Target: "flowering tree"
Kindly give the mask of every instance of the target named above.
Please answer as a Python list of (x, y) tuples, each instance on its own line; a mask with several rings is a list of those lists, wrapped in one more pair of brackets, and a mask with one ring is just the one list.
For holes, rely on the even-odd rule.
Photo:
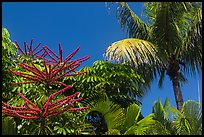
[[(87, 106), (83, 107), (77, 107), (74, 103), (83, 99), (75, 97), (80, 93), (78, 92), (71, 95), (65, 96), (66, 97), (61, 96), (57, 98), (57, 95), (66, 91), (72, 87), (72, 85), (67, 85), (60, 81), (63, 77), (83, 74), (86, 72), (74, 73), (70, 73), (73, 71), (78, 67), (79, 67), (81, 63), (89, 58), (89, 55), (75, 60), (70, 60), (76, 53), (80, 47), (77, 48), (74, 52), (69, 55), (63, 60), (62, 53), (62, 49), (59, 43), (59, 56), (46, 46), (44, 46), (38, 50), (36, 49), (40, 46), (40, 42), (34, 49), (32, 46), (33, 41), (32, 39), (29, 46), (25, 41), (24, 43), (24, 52), (20, 47), (18, 43), (16, 42), (17, 47), (21, 53), (18, 53), (18, 55), (23, 56), (29, 56), (30, 60), (34, 60), (38, 59), (42, 60), (43, 64), (41, 63), (42, 68), (33, 61), (31, 63), (22, 61), (18, 63), (18, 66), (21, 67), (21, 71), (11, 70), (11, 69), (7, 71), (23, 78), (21, 82), (11, 82), (11, 84), (16, 85), (35, 84), (39, 84), (44, 85), (45, 95), (39, 94), (45, 98), (43, 103), (36, 102), (33, 98), (33, 102), (25, 96), (18, 90), (17, 92), (23, 100), (22, 106), (14, 106), (2, 101), (2, 113), (9, 116), (16, 117), (23, 119), (31, 119), (40, 122), (40, 128), (39, 134), (50, 134), (51, 132), (46, 125), (46, 120), (52, 117), (57, 116), (65, 112), (76, 111), (80, 111), (84, 110), (88, 108)], [(64, 87), (57, 92), (51, 88), (54, 85), (60, 85)], [(29, 92), (31, 91), (26, 91)]]

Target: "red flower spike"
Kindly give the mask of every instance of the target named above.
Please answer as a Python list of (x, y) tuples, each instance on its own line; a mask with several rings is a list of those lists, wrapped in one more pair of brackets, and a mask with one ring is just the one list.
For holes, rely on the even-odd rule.
[(44, 50), (42, 49), (39, 50), (35, 53), (32, 55), (35, 56), (42, 51)]
[(59, 50), (60, 58), (60, 62), (64, 62), (62, 60), (62, 49), (60, 43), (59, 44)]
[(40, 43), (31, 51), (33, 52), (42, 44)]
[(26, 48), (27, 48), (25, 43), (24, 41), (24, 45), (25, 55), (27, 55), (27, 51)]
[(73, 53), (72, 53), (66, 57), (64, 61), (69, 61), (76, 53), (76, 51), (77, 53), (80, 48), (80, 46), (78, 46), (77, 49), (74, 50)]
[[(59, 56), (54, 53), (51, 49), (48, 48), (50, 47), (44, 46), (43, 48), (47, 54), (53, 61), (53, 63), (64, 62), (62, 63), (67, 63), (77, 52), (80, 48), (80, 46), (76, 47), (78, 48), (76, 49), (69, 55), (63, 60), (62, 54), (62, 50), (60, 42), (59, 45)], [(85, 56), (85, 57), (77, 59), (76, 61), (81, 63), (82, 62), (90, 58), (89, 56)], [(46, 59), (48, 58), (43, 58)]]
[(82, 62), (89, 59), (90, 57), (91, 56), (86, 56), (81, 58), (80, 58), (75, 61), (82, 63), (80, 62)]
[(34, 65), (34, 67), (32, 67), (28, 65), (23, 63), (19, 63), (18, 65), (25, 69), (29, 70), (31, 72), (37, 76), (42, 77), (40, 76), (44, 77), (44, 75), (37, 70), (35, 71), (32, 70), (36, 69), (35, 66), (34, 64), (31, 65)]
[[(76, 61), (72, 61), (71, 63), (66, 66), (65, 67), (65, 63), (61, 64), (63, 65), (61, 66), (60, 67), (55, 69), (55, 71), (54, 69), (52, 75), (51, 73), (51, 78), (57, 74), (59, 72), (66, 69), (66, 68), (71, 67), (78, 64)], [(55, 65), (54, 67), (56, 67)]]
[[(52, 56), (48, 51), (44, 48), (45, 51), (48, 56), (50, 56), (50, 57), (54, 63), (57, 63), (57, 60), (53, 57)], [(45, 57), (42, 59), (47, 59)]]
[(25, 41), (24, 44), (24, 50), (23, 52), (22, 47), (21, 49), (17, 41), (15, 41), (15, 43), (17, 47), (20, 51), (22, 54), (31, 56), (32, 57), (38, 57), (36, 55), (43, 50), (41, 49), (35, 53), (34, 52), (40, 45), (42, 43), (40, 43), (33, 49), (32, 50), (33, 39), (31, 39), (30, 44), (29, 46)]
[(17, 47), (21, 52), (21, 53), (25, 55), (26, 53), (22, 50), (16, 40), (15, 43)]
[[(57, 59), (61, 58), (53, 52), (53, 51), (46, 46), (45, 46), (42, 48), (49, 53), (52, 53)], [(52, 55), (50, 54), (49, 54), (50, 56)], [(48, 50), (49, 51), (47, 51), (47, 50)]]
[(40, 120), (55, 116), (59, 115), (67, 111), (81, 111), (87, 109), (88, 109), (88, 107), (76, 108), (70, 108), (73, 106), (72, 102), (75, 102), (80, 100), (83, 98), (78, 98), (74, 99), (79, 92), (77, 92), (74, 94), (66, 97), (53, 103), (52, 104), (52, 99), (59, 94), (63, 92), (72, 87), (71, 85), (68, 86), (50, 95), (42, 106), (44, 107), (40, 108), (37, 106), (32, 102), (26, 98), (23, 94), (18, 91), (17, 92), (21, 97), (24, 101), (24, 105), (19, 107), (17, 106), (12, 106), (2, 101), (2, 113), (8, 115), (8, 116), (17, 117), (24, 119), (36, 119)]
[(30, 54), (32, 54), (33, 53), (32, 48), (33, 39), (31, 39), (30, 44)]
[[(27, 80), (26, 83), (21, 83), (23, 82), (15, 83), (18, 84), (35, 83), (39, 82), (43, 83), (47, 85), (59, 84), (64, 86), (68, 86), (62, 82), (58, 81), (62, 78), (66, 76), (74, 76), (82, 74), (84, 74), (84, 72), (69, 74), (73, 71), (78, 67), (79, 67), (81, 62), (84, 61), (90, 57), (88, 56), (87, 56), (80, 59), (78, 59), (78, 61), (75, 60), (68, 62), (68, 60), (65, 61), (61, 63), (60, 60), (60, 59), (54, 64), (50, 64), (44, 60), (43, 64), (44, 66), (44, 70), (40, 70), (33, 62), (31, 62), (32, 66), (30, 66), (24, 63), (19, 63), (18, 65), (27, 70), (33, 73), (34, 74), (28, 74), (25, 72), (20, 72), (9, 70), (9, 72), (10, 72), (21, 77), (22, 77)], [(60, 57), (62, 56), (61, 47), (59, 46), (60, 53)], [(44, 51), (48, 54), (49, 54), (47, 50)], [(78, 49), (73, 52), (75, 55), (75, 53)], [(73, 55), (72, 53), (71, 55)], [(14, 84), (13, 82), (12, 84)]]

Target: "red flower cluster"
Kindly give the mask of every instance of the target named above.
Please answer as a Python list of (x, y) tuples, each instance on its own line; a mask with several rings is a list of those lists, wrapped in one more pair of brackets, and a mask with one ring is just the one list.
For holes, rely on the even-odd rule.
[[(44, 70), (39, 69), (32, 61), (32, 66), (29, 65), (22, 62), (18, 64), (18, 65), (24, 69), (28, 70), (28, 71), (32, 72), (32, 74), (24, 72), (20, 72), (11, 70), (7, 70), (10, 72), (16, 75), (23, 77), (26, 82), (16, 82), (18, 83), (11, 82), (11, 84), (27, 84), (40, 82), (46, 84), (46, 85), (59, 84), (64, 86), (68, 86), (67, 85), (59, 81), (62, 78), (66, 76), (73, 76), (81, 74), (83, 74), (86, 72), (75, 73), (69, 74), (78, 67), (80, 66), (80, 63), (90, 58), (87, 56), (71, 61), (69, 61), (76, 53), (79, 49), (81, 47), (79, 47), (72, 53), (65, 58), (63, 62), (62, 57), (62, 49), (59, 43), (59, 50), (60, 56), (56, 55), (53, 51), (46, 46), (43, 46), (38, 52), (34, 53), (34, 51), (38, 48), (40, 44), (38, 44), (38, 46), (33, 49), (32, 48), (32, 39), (31, 42), (30, 46), (29, 46), (24, 42), (25, 51), (23, 51), (20, 47), (16, 41), (16, 43), (19, 50), (25, 55), (29, 55), (33, 57), (36, 57), (43, 60), (44, 62)], [(45, 51), (41, 54), (43, 55), (36, 55), (39, 53), (44, 50)], [(47, 56), (49, 57), (53, 60), (51, 60), (45, 57)], [(28, 53), (27, 51), (28, 49)]]
[[(24, 51), (21, 49), (18, 43), (19, 42), (15, 42), (17, 46), (17, 47), (21, 52), (23, 55), (27, 55), (34, 58), (38, 58), (43, 60), (47, 62), (45, 63), (52, 63), (50, 64), (57, 63), (68, 62), (76, 53), (79, 50), (80, 46), (78, 46), (76, 50), (72, 51), (74, 52), (72, 53), (65, 58), (63, 62), (63, 60), (62, 49), (60, 43), (59, 46), (59, 56), (55, 53), (47, 46), (46, 45), (41, 48), (41, 49), (36, 52), (35, 52), (38, 47), (39, 47), (41, 43), (39, 43), (33, 50), (32, 48), (33, 38), (30, 43), (30, 47), (25, 41), (24, 44)], [(90, 56), (87, 56), (80, 58), (76, 60), (76, 61), (80, 63), (90, 58), (88, 57)]]
[(33, 58), (43, 59), (43, 68), (40, 68), (35, 64), (33, 62), (29, 65), (23, 62), (17, 64), (24, 69), (29, 71), (29, 73), (22, 71), (21, 72), (10, 70), (8, 71), (14, 74), (23, 77), (25, 81), (16, 83), (12, 82), (12, 84), (21, 84), (36, 83), (38, 82), (46, 84), (44, 85), (60, 84), (66, 87), (50, 95), (44, 103), (41, 108), (40, 108), (18, 91), (17, 92), (21, 97), (24, 101), (24, 106), (13, 106), (6, 103), (2, 101), (2, 113), (10, 116), (17, 117), (25, 119), (39, 119), (44, 122), (45, 119), (51, 117), (64, 113), (66, 111), (75, 111), (87, 109), (89, 107), (75, 108), (71, 108), (74, 102), (82, 100), (82, 98), (73, 98), (80, 92), (77, 92), (74, 94), (66, 97), (58, 101), (52, 102), (53, 98), (59, 94), (72, 87), (71, 85), (67, 85), (59, 80), (66, 76), (73, 76), (86, 73), (84, 72), (74, 73), (70, 74), (70, 72), (74, 71), (81, 63), (89, 58), (89, 55), (75, 60), (69, 61), (76, 53), (80, 47), (77, 48), (74, 52), (69, 55), (63, 60), (62, 55), (62, 49), (59, 43), (59, 56), (57, 55), (50, 49), (46, 46), (43, 46), (39, 51), (35, 52), (38, 47), (42, 44), (40, 43), (32, 50), (32, 44), (33, 40), (30, 41), (30, 46), (24, 41), (24, 52), (20, 47), (16, 41), (16, 45), (23, 55), (27, 55)]
[(42, 104), (42, 108), (40, 108), (37, 106), (32, 102), (26, 98), (19, 90), (18, 93), (24, 101), (24, 106), (12, 106), (2, 101), (2, 113), (3, 113), (10, 116), (17, 117), (25, 119), (35, 119), (44, 120), (47, 118), (55, 116), (63, 113), (66, 111), (71, 111), (84, 110), (88, 108), (88, 107), (75, 108), (71, 108), (72, 105), (73, 107), (73, 102), (79, 101), (83, 98), (78, 98), (74, 99), (74, 97), (80, 92), (77, 92), (74, 94), (66, 97), (60, 100), (56, 101), (52, 103), (52, 99), (57, 95), (72, 87), (73, 86), (68, 86), (50, 95), (43, 105)]

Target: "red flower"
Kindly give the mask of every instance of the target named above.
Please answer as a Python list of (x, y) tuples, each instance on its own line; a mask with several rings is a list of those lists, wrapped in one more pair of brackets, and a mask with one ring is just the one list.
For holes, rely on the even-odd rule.
[(24, 101), (24, 105), (22, 106), (14, 106), (7, 104), (6, 103), (2, 101), (2, 113), (13, 117), (17, 117), (25, 119), (35, 119), (44, 120), (47, 118), (59, 115), (67, 111), (81, 111), (87, 109), (88, 107), (75, 108), (71, 108), (72, 105), (73, 107), (73, 103), (77, 101), (79, 101), (83, 98), (76, 98), (74, 99), (79, 92), (77, 92), (74, 94), (66, 97), (60, 100), (53, 102), (52, 101), (53, 98), (59, 94), (72, 87), (70, 85), (50, 95), (47, 99), (42, 106), (42, 108), (40, 108), (37, 106), (32, 102), (26, 98), (23, 94), (18, 91), (17, 92), (21, 97)]
[(32, 74), (25, 72), (20, 72), (11, 70), (7, 70), (10, 72), (19, 76), (23, 77), (25, 81), (26, 80), (28, 80), (24, 82), (20, 82), (14, 83), (16, 82), (11, 82), (11, 84), (27, 84), (40, 82), (45, 84), (48, 85), (59, 84), (64, 86), (68, 86), (67, 85), (59, 81), (62, 78), (66, 76), (73, 76), (81, 74), (84, 74), (85, 72), (74, 73), (70, 74), (69, 73), (76, 69), (80, 64), (80, 63), (76, 61), (71, 61), (68, 65), (64, 65), (67, 63), (60, 64), (58, 63), (53, 66), (49, 65), (48, 66), (44, 60), (44, 70), (39, 69), (32, 61), (32, 66), (30, 66), (24, 63), (19, 63), (18, 65), (22, 67), (24, 69), (28, 70), (33, 73)]
[(33, 50), (32, 47), (33, 39), (31, 39), (29, 47), (28, 45), (25, 41), (24, 44), (24, 52), (22, 49), (19, 45), (17, 41), (15, 41), (15, 43), (18, 49), (20, 50), (21, 54), (31, 56), (29, 57), (34, 57), (41, 58), (41, 56), (37, 55), (42, 51), (43, 52), (42, 55), (44, 55), (44, 54), (43, 50), (44, 52), (43, 48), (42, 48), (36, 52), (35, 52), (37, 48), (42, 44), (40, 42)]
[[(76, 53), (79, 49), (81, 47), (79, 47), (72, 53), (65, 58), (63, 62), (62, 57), (62, 50), (60, 44), (59, 47), (60, 56), (56, 55), (53, 51), (46, 46), (43, 47), (44, 52), (41, 57), (44, 61), (44, 70), (39, 69), (32, 61), (32, 66), (28, 65), (24, 63), (23, 62), (18, 64), (18, 65), (24, 69), (29, 71), (33, 73), (32, 74), (25, 72), (20, 72), (11, 70), (7, 70), (10, 72), (19, 76), (23, 77), (27, 81), (15, 83), (13, 82), (10, 83), (13, 84), (27, 84), (40, 82), (46, 84), (46, 85), (59, 84), (64, 86), (68, 86), (67, 85), (59, 81), (62, 78), (66, 76), (73, 76), (81, 74), (84, 74), (85, 72), (74, 73), (70, 74), (70, 72), (74, 71), (76, 68), (80, 66), (80, 63), (88, 59), (89, 57), (90, 56), (86, 56), (72, 61), (69, 61)], [(32, 48), (32, 40), (29, 48), (27, 49), (31, 49), (28, 51), (33, 55), (37, 55), (35, 54), (37, 53), (33, 54), (33, 52), (36, 48), (33, 50), (31, 50)], [(44, 57), (47, 55), (52, 58), (52, 61)], [(22, 53), (26, 53), (28, 52), (23, 52), (22, 50)], [(52, 64), (49, 63), (52, 62)]]
[[(42, 59), (49, 62), (54, 63), (58, 63), (67, 62), (76, 54), (80, 47), (81, 46), (76, 47), (78, 48), (76, 49), (69, 55), (63, 60), (62, 49), (60, 43), (59, 46), (59, 56), (55, 53), (47, 46), (43, 46), (43, 48), (45, 52), (45, 56), (44, 55)], [(86, 56), (78, 59), (76, 59), (76, 61), (81, 63), (82, 62), (90, 58), (88, 57), (90, 56)], [(50, 57), (49, 59), (45, 57), (47, 57), (47, 56)]]

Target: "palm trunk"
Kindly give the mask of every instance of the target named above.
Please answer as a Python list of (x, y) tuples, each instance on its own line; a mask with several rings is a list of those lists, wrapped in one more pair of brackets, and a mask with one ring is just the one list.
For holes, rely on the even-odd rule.
[(176, 74), (172, 79), (172, 82), (174, 93), (175, 98), (177, 107), (177, 108), (180, 112), (182, 110), (183, 102), (182, 91), (181, 93), (180, 85), (178, 77), (179, 72), (178, 74), (177, 72), (177, 76)]

